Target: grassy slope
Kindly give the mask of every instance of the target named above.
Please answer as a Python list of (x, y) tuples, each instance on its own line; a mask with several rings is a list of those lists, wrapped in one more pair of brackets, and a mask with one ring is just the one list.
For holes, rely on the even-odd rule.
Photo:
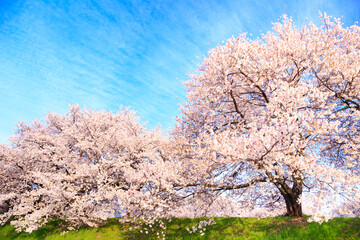
[[(286, 217), (277, 217), (273, 218), (267, 218), (258, 220), (257, 218), (215, 218), (217, 224), (208, 226), (204, 235), (200, 236), (199, 232), (191, 234), (184, 228), (193, 226), (201, 220), (199, 219), (173, 219), (167, 226), (166, 239), (317, 239), (360, 239), (360, 218), (337, 218), (321, 225), (317, 223), (308, 223), (303, 219), (293, 219)], [(129, 231), (130, 223), (120, 224), (116, 219), (112, 219), (104, 226), (97, 228), (81, 228), (76, 231), (70, 231), (64, 235), (60, 235), (64, 230), (60, 223), (56, 221), (51, 222), (31, 234), (25, 233), (17, 233), (10, 224), (0, 227), (0, 240), (15, 239), (32, 239), (36, 240), (45, 239), (47, 240), (64, 239), (74, 240), (79, 239), (95, 239), (99, 240), (120, 239), (156, 239), (156, 233), (145, 234), (140, 232), (140, 228)]]

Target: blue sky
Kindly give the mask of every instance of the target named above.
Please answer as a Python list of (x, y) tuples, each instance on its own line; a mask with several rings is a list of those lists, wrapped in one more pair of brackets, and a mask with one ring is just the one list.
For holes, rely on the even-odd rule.
[(78, 104), (93, 109), (103, 109), (116, 112), (121, 105), (130, 107), (137, 112), (143, 122), (148, 122), (148, 128), (155, 127), (159, 122), (165, 130), (174, 124), (175, 116), (179, 114), (178, 105), (186, 100), (186, 89), (180, 82), (188, 79), (187, 74), (193, 73), (209, 50), (232, 36), (244, 32), (250, 33), (255, 37), (270, 30), (273, 23), (284, 13), (292, 17), (298, 26), (310, 21), (320, 25), (319, 10), (335, 17), (341, 17), (347, 27), (360, 19), (360, 4), (355, 1), (318, 1), (314, 0), (290, 1), (221, 0), (159, 1), (117, 1), (113, 0), (93, 1), (79, 0), (75, 1), (7, 0), (0, 0), (0, 143), (5, 143), (7, 138), (12, 135), (17, 121), (29, 123), (35, 118), (40, 119), (44, 118), (47, 112), (67, 113), (69, 104)]

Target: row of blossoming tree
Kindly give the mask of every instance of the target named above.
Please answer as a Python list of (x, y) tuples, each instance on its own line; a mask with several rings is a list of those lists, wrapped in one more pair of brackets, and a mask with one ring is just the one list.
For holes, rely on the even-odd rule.
[[(2, 145), (0, 149), (0, 204), (4, 213), (0, 216), (0, 225), (10, 220), (19, 230), (24, 229), (31, 232), (52, 218), (60, 218), (73, 225), (84, 225), (95, 226), (116, 213), (122, 217), (155, 219), (161, 217), (202, 214), (214, 216), (230, 206), (244, 211), (259, 205), (271, 209), (284, 209), (286, 215), (300, 217), (303, 213), (303, 201), (315, 220), (327, 213), (326, 208), (336, 209), (342, 201), (359, 200), (360, 170), (360, 30), (357, 24), (345, 29), (337, 18), (333, 21), (325, 15), (322, 26), (318, 27), (311, 23), (297, 30), (290, 17), (283, 16), (282, 21), (274, 24), (273, 31), (263, 35), (262, 39), (250, 40), (245, 34), (229, 39), (226, 43), (211, 50), (196, 74), (185, 84), (188, 89), (188, 100), (183, 106), (175, 128), (165, 137), (159, 129), (148, 131), (131, 110), (122, 108), (118, 113), (82, 109), (78, 106), (70, 106), (70, 111), (64, 115), (51, 113), (42, 121), (35, 121), (30, 125), (20, 122), (8, 145)], [(345, 208), (339, 212), (347, 213)]]

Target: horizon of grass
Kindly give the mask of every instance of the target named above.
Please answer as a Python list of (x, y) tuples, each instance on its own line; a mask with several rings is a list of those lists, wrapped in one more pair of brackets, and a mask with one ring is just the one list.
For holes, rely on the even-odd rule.
[[(213, 225), (207, 226), (203, 236), (198, 231), (195, 233), (189, 233), (186, 229), (198, 224), (202, 220), (207, 220), (211, 218), (174, 218), (170, 221), (166, 219), (166, 239), (263, 239), (267, 240), (288, 239), (360, 239), (360, 218), (335, 218), (321, 224), (315, 222), (307, 223), (308, 217), (300, 218), (294, 218), (282, 216), (267, 218), (245, 218), (223, 217), (210, 217), (217, 222)], [(146, 235), (145, 224), (136, 229), (128, 230), (135, 224), (130, 222), (120, 223), (118, 218), (110, 219), (103, 225), (96, 228), (84, 227), (62, 234), (66, 229), (63, 221), (59, 220), (53, 220), (30, 234), (25, 232), (16, 233), (14, 226), (8, 223), (0, 227), (0, 240), (18, 240), (22, 239), (37, 240), (77, 240), (84, 239), (88, 240), (95, 239), (100, 240), (123, 239), (159, 239), (157, 233), (161, 231), (160, 227), (156, 226)]]

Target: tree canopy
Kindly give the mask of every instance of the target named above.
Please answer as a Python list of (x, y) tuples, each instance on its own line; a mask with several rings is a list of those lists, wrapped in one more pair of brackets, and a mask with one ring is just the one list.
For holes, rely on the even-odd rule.
[(188, 89), (188, 99), (182, 109), (182, 114), (174, 133), (176, 139), (184, 144), (193, 161), (199, 161), (202, 165), (202, 176), (188, 182), (188, 186), (200, 187), (212, 191), (237, 191), (250, 199), (253, 193), (257, 202), (265, 204), (281, 200), (285, 202), (288, 216), (302, 216), (302, 199), (312, 195), (302, 195), (304, 190), (316, 192), (312, 200), (317, 205), (330, 204), (340, 194), (358, 198), (359, 179), (360, 81), (360, 29), (357, 24), (345, 29), (339, 19), (332, 21), (324, 14), (322, 27), (318, 27), (311, 23), (298, 30), (290, 17), (283, 16), (281, 21), (274, 24), (273, 31), (263, 35), (261, 39), (250, 40), (245, 33), (231, 39), (211, 50), (196, 74), (190, 76), (191, 80), (184, 83)]
[(63, 219), (76, 226), (86, 225), (93, 226), (110, 217), (114, 217), (115, 211), (120, 216), (159, 216), (164, 210), (168, 197), (166, 193), (171, 177), (175, 177), (177, 166), (172, 166), (170, 161), (164, 161), (162, 154), (166, 141), (160, 130), (146, 131), (133, 111), (122, 109), (117, 113), (82, 109), (78, 106), (71, 106), (69, 113), (62, 115), (50, 113), (44, 121), (35, 121), (30, 125), (20, 122), (15, 135), (11, 138), (12, 148), (3, 147), (0, 157), (1, 175), (2, 179), (0, 193), (0, 202), (6, 202), (8, 211), (0, 217), (3, 224), (11, 217), (17, 217), (12, 222), (19, 229), (25, 228), (29, 232), (46, 223), (48, 218), (56, 218)]

